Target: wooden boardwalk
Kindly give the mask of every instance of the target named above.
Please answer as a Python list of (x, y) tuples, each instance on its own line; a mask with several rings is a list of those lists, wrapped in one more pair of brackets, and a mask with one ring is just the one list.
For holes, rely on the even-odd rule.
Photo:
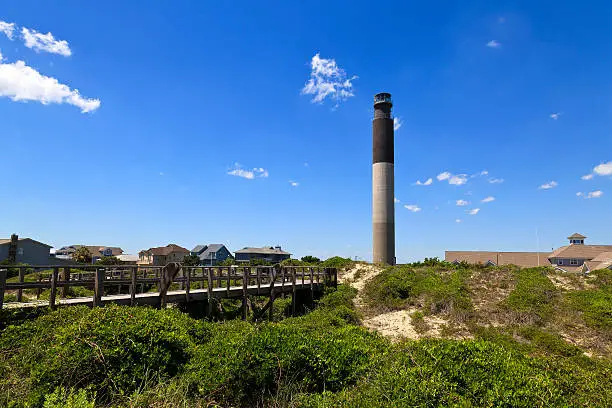
[[(208, 304), (208, 314), (212, 315), (214, 299), (242, 299), (243, 318), (247, 317), (249, 296), (264, 296), (270, 299), (260, 313), (272, 312), (272, 304), (277, 296), (291, 294), (293, 313), (296, 308), (296, 294), (308, 291), (311, 298), (327, 286), (337, 286), (337, 270), (333, 268), (290, 266), (237, 266), (215, 267), (188, 267), (175, 263), (164, 266), (108, 266), (102, 267), (94, 265), (44, 266), (37, 268), (48, 272), (35, 275), (37, 280), (28, 279), (28, 267), (18, 267), (17, 277), (7, 281), (8, 268), (0, 269), (0, 308), (20, 309), (50, 306), (52, 310), (59, 306), (81, 305), (100, 306), (110, 303), (135, 306), (140, 305), (164, 306), (168, 303), (183, 303), (206, 300)], [(69, 298), (70, 287), (85, 287), (94, 291), (93, 296)], [(35, 290), (38, 298), (43, 290), (50, 290), (48, 301), (24, 299), (24, 290)], [(4, 303), (5, 294), (14, 295), (16, 301)]]

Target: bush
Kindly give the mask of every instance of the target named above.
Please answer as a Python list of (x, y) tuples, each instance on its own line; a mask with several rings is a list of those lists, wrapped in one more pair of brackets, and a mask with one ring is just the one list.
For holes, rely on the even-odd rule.
[[(302, 400), (304, 407), (365, 407), (452, 406), (494, 406), (517, 407), (580, 406), (607, 406), (612, 400), (612, 384), (608, 378), (610, 366), (606, 364), (596, 364), (588, 369), (568, 361), (547, 360), (527, 357), (490, 342), (476, 341), (423, 340), (416, 342), (406, 342), (394, 347), (376, 367), (372, 375), (353, 388), (346, 389), (338, 393), (328, 393), (304, 396)], [(606, 389), (599, 393), (593, 389), (598, 385)]]
[(364, 298), (368, 304), (378, 310), (401, 309), (411, 306), (418, 306), (423, 308), (425, 313), (430, 314), (442, 313), (452, 315), (463, 321), (472, 309), (466, 281), (469, 276), (469, 271), (461, 270), (454, 270), (447, 273), (439, 273), (433, 268), (414, 268), (410, 266), (394, 266), (386, 269), (366, 283), (364, 289)]
[(33, 405), (41, 405), (45, 395), (52, 393), (56, 387), (70, 388), (88, 385), (95, 386), (100, 400), (109, 400), (112, 395), (130, 393), (146, 383), (177, 375), (189, 358), (195, 342), (207, 334), (206, 326), (175, 310), (160, 311), (143, 307), (133, 308), (113, 306), (91, 309), (75, 306), (59, 310), (18, 326), (9, 326), (0, 337), (0, 350), (10, 356), (6, 362), (5, 373), (0, 381), (0, 387), (4, 392), (0, 399), (7, 397)]
[(558, 291), (554, 285), (546, 275), (546, 268), (529, 268), (527, 269), (519, 269), (516, 273), (516, 285), (513, 291), (509, 295), (505, 303), (506, 306), (519, 314), (519, 319), (524, 322), (531, 323), (542, 324), (550, 318), (554, 309), (554, 305), (558, 297)]
[(321, 263), (320, 266), (325, 267), (329, 267), (341, 269), (350, 269), (355, 263), (354, 261), (349, 258), (344, 258), (337, 256), (329, 258)]

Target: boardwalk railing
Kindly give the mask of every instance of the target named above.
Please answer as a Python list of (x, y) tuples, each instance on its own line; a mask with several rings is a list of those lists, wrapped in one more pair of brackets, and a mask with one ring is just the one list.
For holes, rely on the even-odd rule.
[[(248, 311), (248, 295), (270, 296), (270, 302), (264, 309), (270, 308), (276, 295), (288, 293), (293, 295), (293, 311), (295, 312), (295, 295), (297, 290), (310, 290), (311, 294), (325, 286), (337, 286), (337, 269), (312, 266), (246, 266), (202, 267), (183, 266), (179, 264), (171, 264), (165, 266), (149, 266), (119, 265), (109, 266), (81, 265), (61, 266), (53, 265), (35, 267), (43, 272), (36, 274), (25, 273), (32, 267), (0, 267), (0, 309), (2, 309), (6, 292), (14, 294), (16, 302), (6, 303), (14, 308), (24, 301), (24, 290), (35, 289), (37, 300), (43, 291), (49, 289), (49, 305), (52, 310), (62, 304), (86, 304), (99, 307), (105, 303), (115, 303), (135, 305), (157, 303), (163, 307), (168, 300), (180, 303), (203, 299), (207, 300), (210, 315), (214, 298), (243, 298), (243, 314), (245, 318)], [(65, 299), (69, 293), (69, 288), (78, 286), (93, 289), (93, 296), (62, 300), (58, 301), (58, 288), (60, 299)], [(18, 270), (17, 277), (6, 281), (9, 269)], [(28, 276), (37, 277), (33, 281)], [(168, 267), (174, 265), (174, 270)], [(116, 295), (107, 295), (112, 292)]]

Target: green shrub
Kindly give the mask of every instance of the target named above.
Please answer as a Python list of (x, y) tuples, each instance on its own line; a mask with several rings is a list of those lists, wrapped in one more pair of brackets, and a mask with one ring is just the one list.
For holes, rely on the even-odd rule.
[(43, 408), (94, 408), (95, 404), (95, 392), (93, 397), (90, 397), (85, 389), (81, 389), (76, 392), (74, 389), (68, 390), (58, 387), (54, 392), (46, 396), (43, 406)]
[(388, 268), (367, 282), (364, 288), (364, 298), (369, 305), (376, 309), (382, 310), (387, 309), (401, 309), (411, 306), (418, 306), (423, 307), (425, 313), (430, 314), (440, 313), (453, 315), (461, 320), (465, 319), (472, 309), (469, 293), (466, 281), (469, 276), (469, 271), (463, 270), (455, 270), (444, 273), (440, 273), (433, 268), (426, 267), (416, 268), (409, 266), (396, 266)]
[(530, 268), (526, 269), (519, 269), (516, 273), (516, 285), (513, 291), (509, 295), (505, 302), (506, 306), (519, 314), (520, 319), (524, 322), (541, 324), (549, 319), (554, 309), (554, 305), (558, 298), (558, 291), (554, 285), (546, 275), (546, 268)]
[(572, 307), (581, 312), (586, 324), (592, 327), (603, 329), (612, 335), (612, 292), (607, 285), (605, 289), (589, 290), (570, 292), (564, 295)]
[(343, 258), (338, 256), (334, 256), (334, 257), (329, 258), (321, 263), (320, 266), (325, 267), (329, 267), (341, 269), (348, 269), (352, 267), (355, 263), (354, 261), (349, 258)]
[[(345, 389), (337, 393), (327, 393), (303, 396), (302, 401), (304, 407), (366, 407), (461, 406), (539, 407), (558, 406), (607, 406), (612, 400), (612, 384), (607, 376), (610, 372), (610, 365), (595, 363), (587, 369), (566, 360), (561, 362), (527, 357), (498, 345), (484, 341), (421, 340), (417, 342), (407, 342), (399, 345), (389, 352), (376, 367), (372, 375), (359, 383), (356, 387)], [(596, 385), (604, 388), (599, 392), (595, 392)]]
[(92, 385), (98, 392), (98, 397), (107, 401), (114, 393), (130, 393), (152, 378), (164, 378), (177, 375), (190, 356), (195, 341), (205, 336), (209, 329), (204, 323), (200, 323), (177, 311), (168, 309), (161, 311), (143, 307), (133, 308), (113, 306), (91, 309), (76, 306), (58, 310), (21, 325), (8, 327), (0, 338), (0, 349), (9, 356), (6, 362), (6, 375), (0, 381), (0, 386), (5, 392), (0, 399), (7, 395), (26, 404), (38, 405), (57, 387), (71, 388)]

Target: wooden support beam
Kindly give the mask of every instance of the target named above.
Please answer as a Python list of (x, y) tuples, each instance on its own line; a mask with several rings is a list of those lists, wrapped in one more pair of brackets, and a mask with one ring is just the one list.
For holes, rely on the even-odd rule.
[(311, 267), (309, 268), (310, 292), (311, 308), (314, 308), (314, 291), (313, 272), (313, 268)]
[(95, 272), (94, 279), (94, 289), (93, 306), (98, 307), (102, 306), (102, 297), (104, 292), (105, 268), (97, 268)]
[(232, 267), (230, 265), (228, 268), (227, 275), (226, 291), (226, 295), (229, 299), (230, 291), (230, 283), (232, 271)]
[(208, 308), (207, 313), (209, 320), (212, 316), (213, 312), (213, 277), (214, 273), (212, 267), (209, 267), (207, 272), (208, 274), (207, 282), (208, 286), (208, 294), (207, 292), (208, 300)]
[(297, 291), (296, 284), (296, 269), (292, 267), (292, 316), (295, 316), (296, 312), (296, 295)]
[(261, 269), (260, 267), (256, 267), (256, 277), (257, 283), (256, 281), (257, 287), (257, 295), (260, 295), (261, 287)]
[(247, 275), (251, 273), (248, 267), (244, 267), (243, 270), (242, 282), (243, 284), (243, 297), (242, 301), (243, 311), (243, 317), (242, 315), (243, 320), (247, 320), (248, 312), (248, 306), (247, 302), (248, 292), (247, 288), (248, 284), (248, 279)]
[(0, 311), (2, 308), (4, 300), (4, 296), (6, 281), (8, 273), (8, 269), (6, 268), (0, 268)]
[[(24, 266), (20, 266), (22, 267), (19, 267), (19, 283), (24, 283), (25, 273), (26, 268)], [(17, 293), (17, 302), (22, 302), (23, 296), (23, 290), (24, 289), (20, 288)]]
[(55, 267), (57, 268), (53, 268), (52, 274), (51, 277), (51, 287), (49, 301), (49, 305), (51, 309), (51, 310), (55, 310), (56, 306), (56, 305), (57, 284), (59, 272), (59, 268)]
[(137, 266), (136, 266), (131, 268), (131, 275), (130, 296), (130, 305), (135, 307), (136, 303), (137, 278), (138, 268)]
[[(70, 281), (71, 268), (69, 267), (64, 267), (62, 271), (61, 280), (65, 282), (68, 282)], [(66, 298), (68, 294), (69, 288), (69, 287), (68, 283), (66, 283), (62, 286), (61, 291), (61, 295), (60, 293), (61, 298)]]
[(190, 295), (191, 275), (191, 269), (192, 268), (183, 266), (184, 273), (182, 274), (186, 277), (185, 294), (186, 298), (185, 299), (186, 303), (190, 303)]
[(280, 273), (281, 265), (277, 265), (273, 267), (275, 268), (270, 269), (271, 278), (269, 291), (270, 289), (270, 298), (269, 303), (270, 307), (269, 312), (269, 320), (272, 321), (273, 317), (273, 305), (275, 298), (275, 285), (276, 277), (281, 274)]

